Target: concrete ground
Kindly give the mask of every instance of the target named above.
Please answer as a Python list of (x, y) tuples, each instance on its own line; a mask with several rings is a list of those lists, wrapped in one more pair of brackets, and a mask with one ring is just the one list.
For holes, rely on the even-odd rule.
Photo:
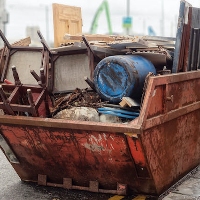
[[(133, 196), (122, 196), (107, 194), (101, 194), (75, 190), (69, 190), (61, 188), (39, 186), (36, 184), (23, 182), (16, 173), (10, 164), (1, 150), (0, 151), (0, 200), (38, 200), (36, 199), (43, 200), (147, 200), (152, 199), (144, 196), (131, 195)], [(160, 196), (159, 200), (184, 200), (182, 199), (191, 200), (195, 200), (200, 199), (200, 166), (190, 173), (181, 181), (174, 186), (165, 194)]]
[(108, 199), (114, 195), (104, 194), (100, 194), (81, 191), (72, 190), (68, 190), (60, 188), (47, 187), (39, 186), (36, 184), (25, 183), (21, 181), (21, 180), (16, 173), (6, 158), (1, 150), (0, 151), (0, 200), (38, 200), (36, 199), (43, 200), (104, 200)]

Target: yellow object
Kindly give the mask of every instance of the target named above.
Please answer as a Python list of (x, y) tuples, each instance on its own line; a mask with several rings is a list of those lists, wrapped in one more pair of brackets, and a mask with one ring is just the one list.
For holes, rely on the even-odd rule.
[(140, 195), (138, 195), (138, 196), (132, 199), (133, 200), (145, 200), (146, 198), (146, 196)]
[(107, 200), (120, 200), (124, 198), (124, 196), (120, 196), (116, 195), (112, 197)]

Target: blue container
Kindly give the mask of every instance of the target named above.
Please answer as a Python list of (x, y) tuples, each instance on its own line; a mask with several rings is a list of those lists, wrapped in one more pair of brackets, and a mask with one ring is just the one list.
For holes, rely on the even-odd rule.
[(98, 92), (102, 99), (106, 100), (112, 103), (118, 103), (123, 99), (121, 98), (125, 96), (133, 98), (140, 98), (142, 93), (144, 83), (146, 75), (150, 72), (156, 74), (156, 70), (153, 64), (148, 60), (141, 56), (135, 55), (119, 55), (115, 56), (110, 56), (105, 58), (99, 62), (95, 69), (94, 74), (94, 84), (96, 88), (97, 92)]

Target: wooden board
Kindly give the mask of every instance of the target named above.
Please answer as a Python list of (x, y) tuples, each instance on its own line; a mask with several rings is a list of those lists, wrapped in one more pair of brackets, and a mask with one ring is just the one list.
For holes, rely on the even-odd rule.
[(77, 7), (70, 6), (59, 4), (54, 4), (56, 3), (52, 4), (53, 12), (54, 33), (54, 47), (59, 47), (60, 45), (61, 44), (66, 42), (66, 40), (64, 40), (64, 36), (66, 33), (69, 34), (82, 34), (82, 23), (81, 8)]
[[(109, 35), (91, 34), (93, 35), (84, 35), (88, 42), (89, 41), (107, 41), (105, 42), (115, 41), (116, 39), (117, 38), (113, 36), (113, 37)], [(82, 41), (82, 35), (77, 35), (65, 34), (64, 37), (65, 40), (70, 41), (68, 40), (77, 41)]]
[(191, 5), (185, 1), (183, 0), (181, 0), (180, 4), (179, 15), (177, 28), (176, 39), (174, 55), (173, 65), (172, 72), (176, 74), (181, 67), (183, 56), (184, 58), (183, 52), (182, 52), (185, 47), (182, 45), (185, 44), (185, 39), (188, 39), (183, 36), (185, 36), (184, 25), (187, 24), (188, 24), (188, 17), (189, 7), (191, 7)]

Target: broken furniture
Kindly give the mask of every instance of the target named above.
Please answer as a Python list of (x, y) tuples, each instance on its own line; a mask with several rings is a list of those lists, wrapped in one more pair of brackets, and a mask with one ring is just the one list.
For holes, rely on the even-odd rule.
[(1, 84), (0, 87), (0, 109), (2, 109), (3, 110), (5, 114), (14, 115), (21, 115), (37, 117), (42, 115), (44, 118), (47, 114), (43, 112), (45, 111), (38, 112), (40, 107), (44, 102), (46, 95), (46, 88), (40, 87), (42, 86), (23, 85), (20, 80), (16, 69), (14, 65), (12, 68), (13, 75), (15, 82), (15, 84)]
[[(49, 51), (44, 47), (15, 46), (11, 45), (1, 31), (0, 35), (4, 43), (7, 50), (4, 56), (5, 58), (5, 62), (2, 68), (1, 79), (1, 88), (0, 92), (1, 96), (0, 107), (6, 114), (17, 115), (40, 116), (44, 117), (48, 116), (49, 112), (49, 100), (47, 90), (49, 65)], [(39, 36), (42, 37), (41, 33), (38, 31)], [(5, 84), (2, 83), (5, 82)]]

